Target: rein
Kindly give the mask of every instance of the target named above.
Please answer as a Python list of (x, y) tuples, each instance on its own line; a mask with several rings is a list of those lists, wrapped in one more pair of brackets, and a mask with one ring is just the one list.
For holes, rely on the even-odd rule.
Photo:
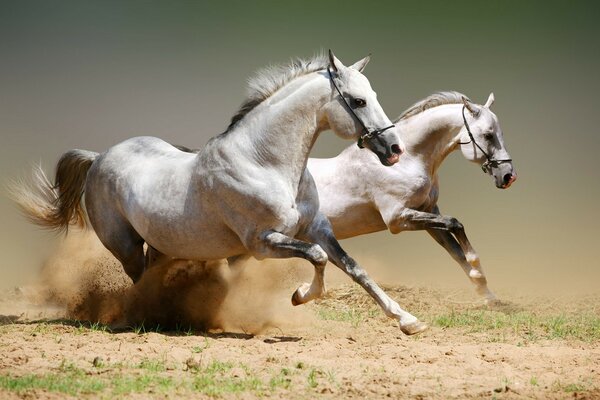
[(470, 138), (470, 142), (459, 142), (460, 145), (466, 144), (473, 143), (482, 153), (486, 158), (486, 160), (481, 166), (484, 173), (491, 173), (492, 168), (497, 168), (500, 164), (513, 161), (510, 159), (506, 159), (498, 160), (494, 159), (487, 154), (483, 149), (475, 140), (465, 116), (465, 110), (466, 106), (463, 105), (462, 110), (462, 115), (465, 127), (468, 133)]
[(364, 148), (363, 144), (364, 140), (369, 140), (374, 137), (378, 136), (387, 130), (396, 126), (393, 124), (387, 127), (370, 131), (362, 121), (359, 116), (355, 113), (353, 109), (342, 94), (340, 90), (334, 81), (333, 76), (331, 72), (330, 67), (327, 67), (328, 75), (329, 73), (330, 80), (333, 85), (346, 106), (350, 112), (358, 121), (363, 128), (362, 133), (358, 139), (357, 144), (359, 148)]

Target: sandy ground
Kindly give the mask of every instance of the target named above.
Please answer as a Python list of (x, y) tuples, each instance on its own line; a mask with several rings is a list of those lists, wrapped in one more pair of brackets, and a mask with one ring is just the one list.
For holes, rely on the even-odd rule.
[[(0, 303), (0, 398), (126, 397), (131, 398), (210, 398), (386, 398), (446, 399), (451, 398), (600, 398), (600, 295), (583, 298), (512, 298), (508, 292), (500, 295), (511, 300), (493, 309), (484, 308), (470, 292), (401, 287), (385, 287), (386, 291), (407, 309), (432, 325), (429, 331), (411, 338), (402, 334), (394, 321), (387, 319), (361, 289), (346, 282), (332, 282), (326, 298), (295, 308), (290, 303), (290, 296), (300, 279), (310, 278), (310, 270), (289, 264), (285, 265), (251, 263), (244, 272), (234, 275), (217, 265), (210, 274), (205, 269), (185, 264), (169, 268), (158, 268), (133, 288), (116, 264), (104, 255), (77, 259), (69, 266), (65, 259), (76, 248), (90, 255), (90, 249), (78, 243), (65, 247), (47, 265), (38, 284), (2, 293)], [(102, 381), (107, 387), (101, 390), (66, 389), (43, 387), (11, 387), (7, 380), (33, 376)], [(108, 323), (114, 330), (93, 322)]]

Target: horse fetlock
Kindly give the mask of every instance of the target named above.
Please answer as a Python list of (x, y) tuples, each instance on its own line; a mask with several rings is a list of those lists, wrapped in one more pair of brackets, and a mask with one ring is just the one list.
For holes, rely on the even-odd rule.
[(471, 252), (466, 252), (465, 256), (467, 261), (473, 268), (479, 268), (480, 266), (480, 260), (479, 256), (475, 253)]
[(479, 279), (484, 277), (481, 271), (475, 268), (472, 268), (469, 273), (469, 277), (473, 279)]
[(479, 273), (479, 276), (471, 276), (471, 272), (473, 271), (472, 269), (469, 275), (471, 281), (476, 287), (478, 291), (481, 290), (483, 291), (488, 290), (487, 287), (487, 280), (485, 276), (482, 272), (483, 271), (475, 271)]
[(495, 301), (496, 297), (493, 292), (491, 292), (487, 286), (487, 282), (480, 280), (473, 280), (473, 283), (476, 285), (475, 288), (477, 294), (485, 299), (486, 303), (489, 301)]

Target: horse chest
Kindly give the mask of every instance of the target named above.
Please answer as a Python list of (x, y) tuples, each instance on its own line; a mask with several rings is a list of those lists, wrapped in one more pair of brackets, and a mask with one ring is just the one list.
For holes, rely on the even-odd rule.
[(409, 176), (401, 176), (396, 182), (394, 190), (396, 199), (406, 207), (415, 209), (428, 202), (433, 185), (432, 186), (432, 181), (427, 174), (423, 173), (424, 174), (412, 174)]
[(438, 188), (437, 184), (431, 184), (421, 189), (418, 194), (413, 197), (411, 202), (406, 205), (410, 208), (420, 211), (430, 212), (431, 209), (437, 204), (438, 196)]

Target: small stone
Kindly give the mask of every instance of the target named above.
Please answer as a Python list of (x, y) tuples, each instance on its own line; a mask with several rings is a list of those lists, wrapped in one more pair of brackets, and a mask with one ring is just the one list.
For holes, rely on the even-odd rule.
[(93, 360), (92, 365), (97, 368), (102, 367), (103, 363), (103, 359), (99, 356), (96, 356)]

